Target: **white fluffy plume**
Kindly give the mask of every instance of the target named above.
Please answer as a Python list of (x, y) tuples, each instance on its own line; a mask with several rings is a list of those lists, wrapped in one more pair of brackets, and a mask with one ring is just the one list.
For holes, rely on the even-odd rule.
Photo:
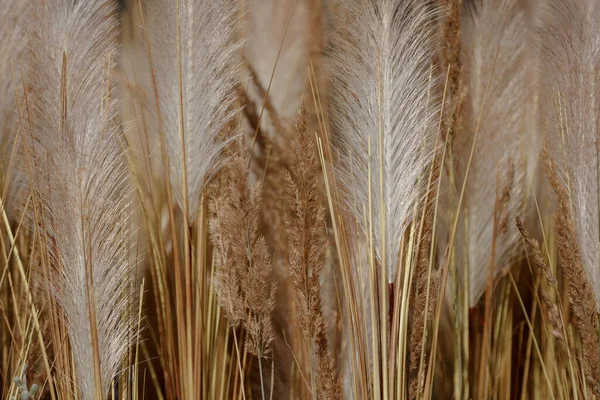
[(27, 141), (33, 169), (29, 171), (36, 202), (43, 217), (41, 224), (54, 272), (48, 285), (62, 307), (69, 323), (68, 330), (80, 393), (76, 397), (86, 399), (106, 397), (124, 354), (132, 342), (134, 324), (126, 318), (134, 276), (130, 256), (129, 229), (129, 194), (127, 169), (120, 142), (120, 132), (116, 119), (116, 104), (111, 98), (110, 67), (116, 56), (117, 21), (115, 3), (107, 0), (48, 0), (34, 8), (27, 25), (30, 44), (26, 80), (30, 88), (31, 124)]
[[(330, 69), (333, 77), (331, 99), (331, 119), (335, 133), (334, 144), (339, 151), (340, 157), (337, 173), (347, 194), (348, 205), (358, 221), (364, 221), (364, 209), (369, 210), (369, 199), (371, 195), (372, 217), (372, 229), (377, 257), (386, 263), (388, 281), (393, 283), (397, 269), (400, 239), (412, 215), (414, 204), (419, 201), (427, 180), (424, 172), (434, 153), (433, 146), (439, 110), (431, 89), (435, 84), (430, 78), (435, 45), (432, 11), (427, 2), (412, 0), (343, 0), (338, 2), (340, 8), (335, 30), (332, 34)], [(382, 243), (381, 219), (385, 221), (385, 243)], [(369, 195), (369, 168), (371, 173), (371, 193)], [(383, 189), (380, 184), (380, 175), (383, 181)]]
[(159, 101), (159, 128), (164, 136), (171, 179), (177, 197), (183, 208), (184, 189), (187, 189), (188, 218), (191, 222), (197, 213), (201, 192), (206, 180), (220, 166), (219, 155), (223, 145), (218, 135), (234, 116), (235, 86), (238, 80), (240, 44), (236, 37), (236, 25), (238, 17), (239, 0), (146, 0), (149, 18), (146, 27), (148, 31)]
[[(19, 66), (20, 58), (24, 49), (26, 41), (23, 37), (23, 32), (21, 20), (30, 1), (18, 0), (5, 0), (0, 3), (0, 43), (2, 43), (2, 51), (0, 55), (0, 88), (3, 94), (0, 98), (0, 149), (6, 150), (9, 146), (5, 141), (8, 136), (13, 136), (16, 123), (16, 113), (15, 90), (18, 94), (21, 90), (20, 86), (21, 79)], [(14, 64), (15, 74), (12, 73), (12, 66)]]
[[(461, 26), (462, 44), (462, 57), (467, 93), (462, 126), (455, 139), (455, 154), (458, 177), (457, 184), (462, 186), (478, 124), (480, 128), (467, 183), (465, 202), (468, 225), (467, 241), (469, 276), (469, 299), (471, 306), (475, 304), (485, 289), (490, 272), (492, 243), (495, 239), (494, 275), (501, 273), (519, 253), (521, 240), (514, 223), (516, 215), (524, 218), (522, 213), (528, 183), (527, 174), (528, 160), (537, 158), (537, 153), (529, 144), (528, 136), (534, 134), (528, 129), (527, 118), (532, 116), (531, 58), (527, 57), (529, 31), (525, 7), (520, 0), (479, 0), (464, 5)], [(496, 211), (496, 234), (494, 239), (494, 215)], [(487, 89), (487, 99), (484, 103)]]
[[(0, 88), (2, 95), (0, 99), (0, 168), (8, 173), (11, 161), (14, 162), (13, 151), (20, 144), (16, 141), (17, 135), (18, 118), (16, 96), (23, 105), (23, 92), (20, 64), (26, 42), (23, 33), (23, 18), (32, 1), (26, 0), (5, 0), (0, 2), (0, 41), (2, 50), (0, 54)], [(7, 208), (12, 209), (15, 204), (13, 200), (17, 199), (22, 190), (21, 177), (13, 168), (10, 176), (0, 176), (0, 181), (6, 178), (5, 182), (0, 183), (0, 193), (8, 193)]]
[(580, 249), (583, 266), (596, 294), (596, 302), (600, 305), (599, 196), (599, 155), (598, 151), (600, 130), (600, 31), (597, 26), (600, 19), (600, 3), (595, 0), (550, 0), (542, 16), (541, 41), (541, 107), (543, 127), (548, 143), (550, 154), (557, 166), (570, 198)]

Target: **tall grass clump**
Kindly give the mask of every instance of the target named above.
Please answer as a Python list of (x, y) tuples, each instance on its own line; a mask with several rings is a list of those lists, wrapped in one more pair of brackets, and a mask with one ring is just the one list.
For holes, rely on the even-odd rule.
[(599, 303), (600, 299), (600, 153), (599, 149), (600, 5), (590, 0), (5, 0), (0, 3), (0, 253), (0, 393), (4, 399), (264, 399), (600, 399)]

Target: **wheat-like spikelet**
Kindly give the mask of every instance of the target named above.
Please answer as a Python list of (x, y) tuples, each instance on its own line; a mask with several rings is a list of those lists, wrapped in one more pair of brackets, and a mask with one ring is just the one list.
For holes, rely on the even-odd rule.
[(461, 125), (466, 94), (463, 79), (463, 67), (461, 57), (461, 13), (463, 0), (440, 0), (439, 2), (444, 6), (445, 16), (441, 29), (441, 38), (442, 48), (440, 58), (441, 69), (448, 74), (448, 83), (447, 94), (450, 106), (444, 108), (445, 112), (444, 119), (445, 128), (442, 133), (444, 136), (447, 132), (452, 135), (458, 131)]
[(27, 24), (29, 42), (26, 81), (30, 90), (28, 134), (30, 177), (35, 199), (42, 207), (36, 210), (40, 215), (45, 236), (43, 242), (50, 254), (54, 273), (44, 285), (50, 288), (62, 307), (69, 324), (69, 336), (81, 399), (103, 398), (108, 395), (112, 380), (119, 372), (119, 365), (134, 336), (134, 323), (127, 318), (134, 275), (130, 258), (129, 215), (130, 192), (125, 162), (120, 141), (120, 130), (116, 120), (116, 102), (112, 95), (113, 86), (111, 72), (117, 52), (117, 24), (115, 3), (107, 0), (79, 2), (68, 0), (53, 0), (33, 9)]
[[(217, 299), (227, 318), (229, 323), (234, 329), (238, 327), (241, 321), (245, 318), (243, 298), (240, 285), (240, 278), (234, 262), (240, 260), (234, 260), (234, 252), (233, 247), (237, 245), (234, 240), (238, 232), (235, 229), (238, 215), (232, 211), (227, 202), (227, 195), (221, 193), (211, 201), (210, 206), (213, 217), (210, 222), (210, 228), (211, 238), (215, 248), (215, 263), (218, 267), (216, 275)], [(235, 187), (235, 183), (231, 182), (232, 186), (228, 186), (226, 190), (230, 190)]]
[(164, 141), (170, 178), (178, 200), (187, 215), (188, 221), (193, 221), (198, 211), (201, 192), (206, 182), (222, 164), (219, 158), (223, 145), (219, 137), (221, 130), (234, 118), (235, 86), (239, 79), (239, 53), (241, 44), (237, 38), (238, 0), (144, 0), (149, 18), (146, 27), (149, 32), (148, 39), (155, 86), (157, 123), (156, 127), (159, 137)]
[(325, 213), (318, 187), (319, 166), (316, 159), (315, 138), (311, 136), (307, 127), (306, 108), (302, 105), (297, 118), (296, 127), (296, 136), (292, 143), (292, 156), (287, 176), (286, 197), (290, 205), (290, 213), (286, 219), (286, 232), (289, 239), (289, 270), (295, 286), (295, 300), (298, 305), (298, 322), (305, 340), (309, 343), (311, 366), (316, 369), (315, 373), (317, 394), (318, 398), (341, 399), (341, 388), (334, 361), (329, 351), (326, 322), (323, 316), (320, 279), (323, 266), (326, 237)]
[[(250, 194), (247, 204), (239, 203), (244, 211), (241, 235), (237, 237), (239, 249), (244, 251), (245, 255), (244, 262), (240, 266), (241, 284), (246, 308), (249, 316), (245, 323), (245, 328), (248, 333), (246, 343), (249, 351), (260, 359), (269, 355), (271, 351), (274, 338), (271, 316), (275, 305), (275, 288), (271, 279), (272, 265), (264, 237), (260, 235), (258, 230), (260, 207), (260, 199), (261, 187), (259, 183), (251, 192), (246, 186), (246, 192)], [(233, 171), (234, 175), (244, 174), (246, 165), (239, 163)]]
[(413, 324), (410, 332), (409, 359), (410, 373), (409, 398), (414, 399), (423, 395), (425, 366), (420, 364), (425, 343), (423, 343), (425, 337), (424, 332), (427, 328), (428, 321), (432, 318), (439, 295), (440, 276), (439, 271), (431, 271), (430, 266), (434, 265), (431, 259), (433, 239), (436, 189), (441, 169), (441, 156), (437, 156), (432, 165), (432, 171), (429, 179), (427, 195), (425, 199), (422, 226), (422, 235), (418, 244), (416, 265), (413, 280), (413, 292), (410, 299), (411, 308), (415, 310), (413, 318)]
[(581, 255), (575, 223), (568, 202), (568, 195), (559, 180), (559, 176), (555, 165), (548, 152), (548, 147), (544, 144), (542, 157), (544, 162), (544, 168), (551, 186), (558, 200), (558, 207), (554, 214), (555, 232), (559, 265), (563, 268), (568, 288), (569, 297), (575, 320), (582, 342), (582, 361), (584, 374), (593, 396), (597, 398), (599, 394), (598, 387), (600, 380), (600, 351), (598, 343), (598, 317), (593, 285), (588, 279)]
[[(261, 187), (259, 183), (251, 191), (248, 181), (247, 160), (243, 155), (243, 149), (231, 146), (235, 148), (221, 179), (221, 194), (210, 204), (214, 218), (211, 224), (211, 236), (215, 246), (217, 271), (215, 284), (218, 302), (223, 308), (234, 331), (241, 323), (246, 331), (246, 349), (257, 357), (260, 369), (261, 387), (264, 396), (265, 387), (261, 359), (266, 358), (271, 354), (273, 341), (275, 336), (272, 321), (272, 315), (275, 305), (275, 286), (272, 280), (272, 269), (271, 256), (268, 251), (264, 237), (258, 232)], [(240, 363), (240, 354), (237, 348), (238, 363)]]
[[(528, 247), (532, 252), (531, 258), (533, 262), (533, 264), (543, 272), (546, 283), (555, 293), (559, 294), (558, 283), (553, 272), (547, 264), (544, 259), (538, 243), (529, 233), (525, 228), (522, 221), (517, 216), (516, 221), (517, 227)], [(564, 341), (565, 339), (563, 333), (561, 318), (558, 303), (551, 297), (547, 291), (540, 287), (540, 292), (542, 300), (547, 308), (549, 320), (552, 327), (552, 334), (557, 340)]]
[(251, 255), (248, 260), (248, 267), (242, 279), (242, 287), (247, 308), (250, 315), (244, 326), (248, 334), (246, 343), (249, 351), (260, 359), (265, 358), (270, 355), (274, 338), (274, 334), (271, 317), (275, 304), (275, 295), (274, 286), (270, 279), (271, 269), (271, 264), (264, 237), (255, 237), (253, 241), (247, 242), (246, 246), (251, 247), (248, 251)]

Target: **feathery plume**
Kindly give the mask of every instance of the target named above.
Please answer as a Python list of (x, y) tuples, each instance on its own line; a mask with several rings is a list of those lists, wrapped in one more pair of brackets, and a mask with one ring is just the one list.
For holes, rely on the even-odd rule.
[(600, 105), (598, 90), (600, 83), (600, 33), (597, 23), (600, 17), (600, 3), (592, 0), (551, 0), (542, 14), (540, 76), (542, 124), (548, 145), (548, 151), (566, 187), (569, 206), (574, 222), (583, 265), (594, 292), (597, 304), (600, 299), (600, 250), (598, 244), (600, 233), (599, 229), (598, 148)]
[[(494, 276), (498, 275), (519, 253), (521, 241), (517, 231), (511, 223), (523, 207), (528, 180), (526, 160), (531, 157), (536, 158), (524, 144), (527, 139), (526, 123), (528, 92), (528, 63), (526, 57), (526, 39), (528, 30), (524, 8), (519, 0), (503, 0), (499, 2), (485, 0), (477, 2), (465, 3), (462, 25), (462, 60), (467, 93), (462, 128), (455, 138), (455, 153), (458, 182), (462, 186), (476, 132), (479, 127), (479, 138), (476, 145), (466, 190), (466, 207), (468, 226), (469, 301), (472, 307), (484, 291), (490, 272), (490, 249), (495, 239)], [(483, 110), (486, 91), (487, 101)], [(499, 200), (496, 208), (496, 196)]]
[[(15, 91), (20, 93), (21, 87), (15, 85), (20, 85), (21, 80), (21, 76), (19, 68), (19, 62), (27, 41), (23, 37), (22, 19), (26, 12), (29, 2), (21, 0), (7, 0), (0, 4), (1, 21), (0, 26), (0, 40), (3, 50), (0, 56), (0, 88), (3, 94), (0, 98), (0, 115), (2, 118), (0, 125), (0, 150), (6, 151), (12, 138), (14, 128), (16, 124), (16, 116)], [(15, 72), (13, 76), (12, 70), (14, 65)]]
[(238, 82), (240, 42), (236, 38), (236, 26), (239, 0), (145, 0), (150, 18), (147, 26), (158, 101), (157, 112), (159, 135), (163, 135), (171, 180), (179, 203), (184, 208), (187, 200), (187, 221), (193, 221), (198, 211), (200, 195), (206, 181), (220, 166), (219, 157), (223, 144), (218, 134), (234, 118), (235, 86)]
[[(2, 53), (0, 57), (0, 88), (2, 94), (0, 98), (0, 161), (0, 196), (8, 195), (8, 198), (3, 198), (9, 210), (13, 208), (13, 200), (17, 199), (22, 187), (21, 174), (15, 176), (15, 169), (9, 164), (15, 160), (13, 149), (20, 144), (17, 140), (17, 124), (18, 120), (17, 109), (17, 100), (22, 103), (21, 59), (27, 43), (24, 37), (23, 21), (31, 2), (22, 0), (7, 0), (0, 3), (0, 43), (2, 43)], [(9, 180), (11, 184), (8, 188), (1, 184), (7, 185)], [(2, 179), (7, 179), (3, 183)], [(4, 174), (11, 176), (2, 176)]]
[(43, 226), (54, 274), (48, 285), (62, 307), (69, 323), (68, 333), (75, 364), (78, 385), (83, 399), (105, 398), (124, 354), (133, 340), (135, 324), (125, 316), (132, 294), (128, 292), (134, 277), (129, 255), (129, 194), (127, 168), (120, 141), (120, 131), (116, 119), (116, 103), (111, 95), (112, 85), (111, 70), (117, 51), (116, 38), (118, 33), (115, 2), (103, 0), (75, 2), (71, 0), (52, 0), (33, 8), (28, 25), (29, 47), (26, 80), (30, 90), (29, 101), (31, 113), (30, 139), (33, 169), (30, 178), (34, 195), (42, 206)]
[(542, 126), (547, 142), (543, 153), (546, 173), (558, 200), (558, 208), (555, 212), (556, 236), (559, 263), (564, 269), (574, 316), (582, 342), (584, 375), (596, 399), (599, 394), (598, 382), (600, 375), (598, 340), (598, 308), (600, 293), (599, 204), (599, 133), (600, 104), (597, 91), (600, 80), (600, 33), (597, 28), (597, 22), (600, 17), (600, 4), (592, 0), (550, 0), (541, 17), (540, 85)]
[[(370, 0), (339, 0), (341, 15), (334, 24), (330, 48), (330, 71), (332, 75), (331, 122), (337, 135), (332, 139), (340, 154), (337, 174), (344, 189), (348, 194), (346, 202), (358, 221), (363, 221), (363, 207), (372, 206), (372, 227), (377, 258), (387, 264), (387, 278), (390, 283), (395, 279), (401, 237), (410, 219), (413, 206), (423, 194), (424, 185), (417, 182), (434, 154), (432, 143), (435, 136), (438, 107), (429, 97), (430, 89), (434, 84), (430, 80), (430, 68), (435, 51), (433, 10), (426, 2), (389, 0), (377, 2)], [(385, 233), (385, 244), (382, 235), (382, 229)]]

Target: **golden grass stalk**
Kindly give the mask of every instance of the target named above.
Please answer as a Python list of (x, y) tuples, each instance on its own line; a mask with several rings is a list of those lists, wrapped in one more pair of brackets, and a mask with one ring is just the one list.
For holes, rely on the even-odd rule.
[[(558, 283), (551, 269), (546, 263), (544, 259), (538, 243), (527, 231), (524, 226), (522, 221), (517, 217), (516, 222), (517, 227), (524, 240), (532, 252), (532, 256), (533, 264), (543, 272), (545, 280), (548, 286), (557, 293), (559, 293)], [(550, 324), (552, 328), (552, 334), (558, 341), (564, 341), (562, 318), (560, 314), (559, 305), (549, 294), (549, 293), (540, 286), (540, 293), (543, 301), (547, 308)]]

